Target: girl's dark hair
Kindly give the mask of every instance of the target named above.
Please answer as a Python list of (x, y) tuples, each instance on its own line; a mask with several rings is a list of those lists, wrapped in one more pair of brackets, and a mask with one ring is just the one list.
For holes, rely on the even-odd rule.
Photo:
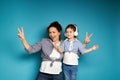
[(67, 25), (67, 27), (65, 29), (65, 33), (67, 29), (70, 28), (74, 30), (75, 33), (76, 29), (76, 26), (75, 28), (76, 24), (71, 24)]
[[(52, 22), (49, 26), (48, 25), (47, 31), (49, 34), (49, 29), (52, 27), (56, 28), (58, 31), (58, 32), (62, 33), (62, 28), (61, 24), (57, 21)], [(61, 39), (61, 37), (58, 38)], [(60, 36), (61, 36), (61, 35), (60, 34)]]
[[(66, 28), (65, 29), (65, 33), (67, 29), (70, 28), (74, 30), (75, 33), (76, 29), (76, 24), (68, 24)], [(76, 38), (78, 36), (73, 36)]]

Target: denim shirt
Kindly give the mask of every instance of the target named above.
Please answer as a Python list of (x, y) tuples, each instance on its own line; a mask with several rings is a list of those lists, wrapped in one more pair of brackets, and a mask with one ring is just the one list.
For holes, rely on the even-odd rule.
[(63, 53), (64, 52), (69, 52), (78, 53), (82, 53), (83, 54), (86, 49), (85, 48), (82, 43), (78, 40), (76, 38), (75, 42), (74, 40), (72, 44), (73, 46), (72, 50), (69, 50), (70, 44), (70, 42), (67, 38), (66, 41), (65, 39), (61, 45)]

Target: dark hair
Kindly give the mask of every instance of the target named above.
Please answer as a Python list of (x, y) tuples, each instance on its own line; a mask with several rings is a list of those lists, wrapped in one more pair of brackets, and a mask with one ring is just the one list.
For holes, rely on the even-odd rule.
[[(76, 29), (76, 24), (68, 24), (66, 28), (65, 29), (65, 33), (68, 28), (74, 29), (73, 30), (75, 33)], [(76, 38), (78, 36), (73, 36)]]
[[(59, 32), (62, 33), (62, 27), (61, 24), (57, 21), (52, 22), (50, 25), (48, 26), (47, 31), (49, 33), (49, 29), (52, 27), (56, 28), (58, 31)], [(60, 37), (58, 38), (61, 39)], [(60, 36), (62, 36), (60, 35)]]
[(70, 28), (74, 30), (75, 33), (76, 29), (76, 26), (75, 28), (76, 24), (68, 24), (66, 28), (65, 29), (65, 33), (67, 29)]

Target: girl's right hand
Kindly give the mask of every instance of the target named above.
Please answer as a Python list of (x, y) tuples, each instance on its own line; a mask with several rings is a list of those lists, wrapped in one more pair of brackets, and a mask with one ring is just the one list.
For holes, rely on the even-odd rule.
[(24, 40), (24, 31), (23, 26), (22, 28), (18, 28), (18, 33), (19, 31), (18, 36), (21, 40)]

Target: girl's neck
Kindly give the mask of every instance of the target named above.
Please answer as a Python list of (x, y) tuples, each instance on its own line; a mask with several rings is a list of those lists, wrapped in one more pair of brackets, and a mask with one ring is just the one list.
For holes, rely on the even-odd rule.
[(75, 41), (76, 38), (68, 38), (69, 41)]

